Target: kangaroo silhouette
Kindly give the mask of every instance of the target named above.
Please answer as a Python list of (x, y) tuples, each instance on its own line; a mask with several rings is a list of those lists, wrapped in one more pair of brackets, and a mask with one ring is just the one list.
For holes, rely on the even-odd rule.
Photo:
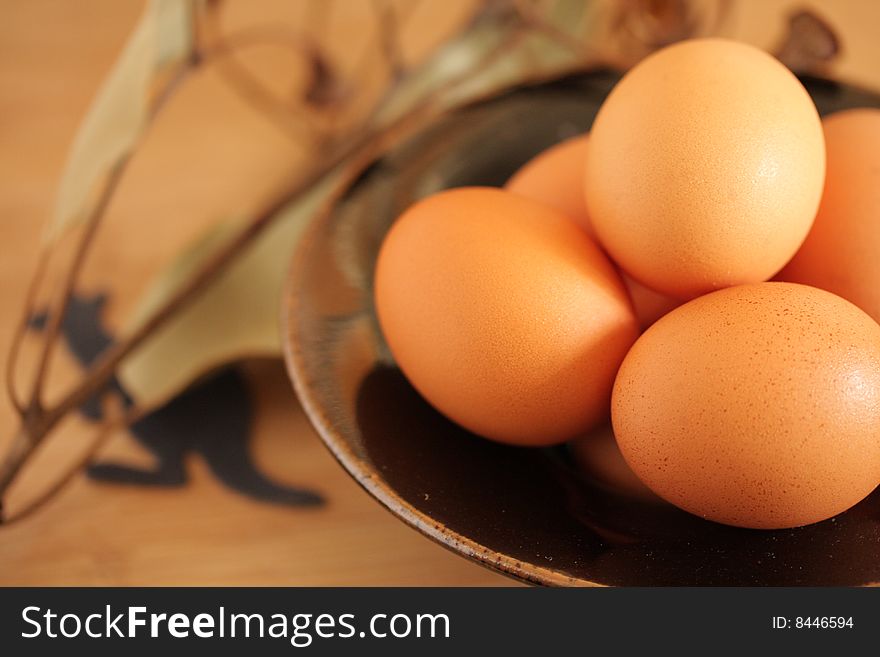
[[(130, 427), (130, 434), (155, 457), (156, 466), (149, 470), (111, 462), (100, 462), (87, 467), (87, 475), (94, 480), (119, 484), (164, 487), (183, 486), (188, 480), (184, 459), (188, 453), (199, 453), (212, 472), (224, 485), (248, 497), (264, 502), (294, 506), (318, 506), (324, 499), (316, 492), (275, 483), (258, 470), (248, 450), (253, 407), (244, 378), (236, 368), (226, 368), (202, 382), (198, 383)], [(60, 331), (72, 354), (83, 366), (92, 363), (115, 339), (103, 328), (102, 311), (108, 297), (103, 293), (92, 296), (72, 296)], [(102, 394), (117, 394), (126, 406), (132, 406), (133, 400), (115, 376)], [(78, 410), (89, 419), (101, 420), (100, 394), (86, 403)], [(43, 330), (47, 321), (46, 313), (39, 313), (30, 319), (31, 330)]]

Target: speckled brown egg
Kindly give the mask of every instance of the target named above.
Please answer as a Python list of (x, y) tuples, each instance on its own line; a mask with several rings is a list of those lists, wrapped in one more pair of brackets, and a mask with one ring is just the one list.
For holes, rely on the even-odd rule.
[(380, 250), (375, 277), (375, 301), (381, 328), (396, 361), (413, 386), (439, 411), (471, 431), (491, 439), (521, 445), (546, 445), (561, 442), (585, 432), (608, 415), (610, 394), (617, 368), (639, 332), (625, 288), (611, 262), (573, 221), (543, 205), (500, 189), (464, 188), (439, 193), (415, 204), (394, 223)]
[(683, 299), (728, 286), (766, 280), (778, 272), (795, 253), (810, 229), (821, 196), (825, 166), (824, 143), (819, 115), (809, 95), (794, 75), (772, 56), (752, 46), (723, 39), (696, 39), (669, 46), (646, 58), (624, 76), (604, 102), (591, 129), (585, 169), (585, 197), (594, 231), (609, 254), (628, 274), (651, 289)]
[(827, 155), (825, 187), (816, 220), (803, 246), (777, 277), (781, 280), (805, 283), (831, 291), (851, 301), (880, 322), (880, 110), (867, 108), (843, 111), (825, 118), (823, 122)]
[(834, 516), (862, 500), (880, 483), (880, 326), (853, 304), (829, 292), (798, 284), (770, 282), (729, 288), (706, 295), (669, 312), (640, 337), (623, 362), (615, 384), (612, 402), (612, 423), (622, 454), (635, 473), (659, 496), (696, 515), (726, 524), (755, 528), (783, 528), (809, 524)]

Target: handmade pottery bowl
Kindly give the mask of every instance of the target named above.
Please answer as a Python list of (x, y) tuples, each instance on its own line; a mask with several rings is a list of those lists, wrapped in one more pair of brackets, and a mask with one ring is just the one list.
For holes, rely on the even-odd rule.
[[(493, 569), (528, 582), (555, 585), (858, 585), (880, 582), (880, 491), (834, 519), (806, 527), (776, 531), (738, 529), (705, 521), (670, 506), (625, 498), (577, 471), (566, 448), (536, 449), (507, 447), (473, 436), (436, 412), (405, 380), (386, 347), (374, 313), (372, 287), (375, 258), (384, 235), (397, 216), (415, 200), (444, 188), (466, 185), (500, 185), (524, 162), (550, 144), (588, 129), (603, 99), (619, 77), (615, 72), (598, 71), (547, 84), (527, 87), (457, 111), (374, 162), (347, 191), (332, 212), (314, 221), (295, 256), (284, 301), (283, 328), (288, 369), (303, 405), (317, 431), (340, 463), (367, 491), (403, 521), (452, 550)], [(860, 90), (815, 78), (804, 80), (822, 114), (851, 106), (880, 106), (880, 98)]]

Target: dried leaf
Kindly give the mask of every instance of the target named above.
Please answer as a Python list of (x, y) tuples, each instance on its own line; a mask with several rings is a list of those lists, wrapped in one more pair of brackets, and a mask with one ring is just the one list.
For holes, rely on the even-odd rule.
[(54, 214), (45, 231), (46, 241), (54, 241), (67, 229), (88, 217), (97, 187), (131, 150), (144, 129), (150, 100), (150, 90), (156, 74), (189, 55), (192, 47), (192, 0), (150, 0), (142, 17), (92, 104), (74, 140), (60, 184)]
[[(546, 33), (542, 33), (526, 23), (511, 0), (495, 0), (486, 4), (469, 27), (442, 47), (419, 69), (410, 73), (394, 91), (383, 107), (377, 122), (381, 123), (401, 114), (421, 99), (452, 81), (459, 80), (441, 99), (443, 105), (451, 107), (504, 88), (533, 76), (567, 72), (582, 61), (583, 53), (574, 50)], [(590, 7), (581, 0), (554, 0), (541, 18), (549, 28), (568, 35), (574, 40), (583, 40)], [(503, 45), (503, 56), (495, 57), (489, 66), (480, 65)]]
[[(171, 398), (199, 377), (221, 365), (246, 357), (279, 357), (281, 352), (278, 318), (282, 286), (293, 248), (309, 218), (329, 195), (337, 183), (337, 175), (331, 174), (299, 201), (283, 209), (272, 225), (217, 278), (204, 292), (174, 315), (162, 328), (150, 336), (120, 367), (119, 378), (123, 386), (139, 405), (152, 408)], [(156, 310), (214, 254), (242, 229), (237, 223), (222, 223), (213, 227), (175, 259), (156, 279), (146, 293), (134, 314), (129, 328), (134, 329)]]

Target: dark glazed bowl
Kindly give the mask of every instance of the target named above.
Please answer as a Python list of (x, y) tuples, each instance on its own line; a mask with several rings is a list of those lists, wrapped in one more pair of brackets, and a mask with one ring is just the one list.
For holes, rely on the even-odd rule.
[[(306, 412), (335, 457), (365, 489), (399, 518), (448, 548), (489, 567), (528, 582), (558, 585), (861, 585), (880, 582), (880, 491), (840, 516), (812, 526), (780, 531), (745, 530), (707, 522), (669, 506), (650, 505), (615, 495), (572, 468), (566, 448), (544, 449), (514, 448), (479, 439), (442, 417), (415, 392), (394, 364), (374, 316), (372, 286), (375, 259), (384, 234), (400, 212), (417, 199), (438, 190), (461, 185), (501, 185), (522, 162), (559, 139), (588, 129), (600, 104), (619, 76), (602, 70), (549, 84), (524, 88), (456, 112), (374, 163), (350, 188), (332, 213), (312, 225), (294, 258), (283, 314), (287, 366)], [(822, 113), (853, 106), (880, 106), (880, 99), (866, 92), (820, 80), (804, 80)]]

